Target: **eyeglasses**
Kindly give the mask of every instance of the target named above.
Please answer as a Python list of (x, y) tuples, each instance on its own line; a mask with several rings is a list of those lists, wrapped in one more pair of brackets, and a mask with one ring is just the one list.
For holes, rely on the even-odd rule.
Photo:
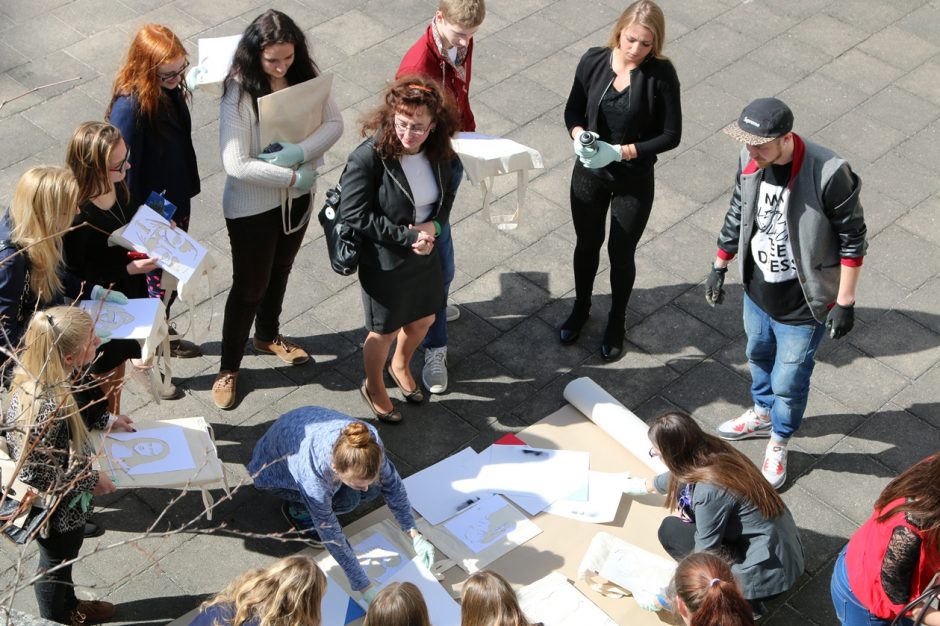
[(648, 452), (650, 458), (656, 458), (660, 457), (660, 453), (659, 452), (654, 449), (656, 448), (651, 447)]
[(395, 128), (402, 133), (410, 133), (416, 136), (424, 136), (429, 131), (429, 127), (422, 127), (411, 125), (401, 121), (396, 118), (394, 122)]
[(157, 72), (157, 77), (162, 81), (169, 81), (174, 79), (183, 75), (190, 66), (190, 62), (186, 60), (183, 66), (178, 70), (174, 72), (164, 73)]
[(130, 150), (129, 148), (126, 153), (124, 158), (119, 162), (117, 166), (109, 169), (109, 171), (114, 172), (123, 172), (125, 168), (129, 164)]

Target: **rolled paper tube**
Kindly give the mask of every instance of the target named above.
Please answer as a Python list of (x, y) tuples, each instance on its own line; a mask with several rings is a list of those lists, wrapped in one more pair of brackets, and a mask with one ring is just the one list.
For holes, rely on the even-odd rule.
[(669, 471), (659, 457), (650, 457), (649, 452), (651, 445), (648, 436), (648, 425), (588, 377), (582, 377), (571, 382), (566, 386), (563, 394), (565, 399), (656, 474)]

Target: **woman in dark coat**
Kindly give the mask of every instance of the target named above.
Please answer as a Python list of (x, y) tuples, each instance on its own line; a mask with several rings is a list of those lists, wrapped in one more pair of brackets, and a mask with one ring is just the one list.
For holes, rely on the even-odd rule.
[(363, 348), (366, 379), (360, 391), (371, 411), (382, 421), (397, 422), (402, 418), (388, 396), (382, 373), (393, 340), (398, 340), (388, 371), (408, 402), (420, 403), (424, 397), (410, 370), (410, 361), (438, 311), (445, 304), (442, 277), (434, 243), (449, 215), (454, 199), (453, 168), (457, 160), (449, 142), (457, 127), (456, 114), (441, 87), (435, 81), (419, 76), (405, 76), (387, 87), (383, 103), (364, 122), (362, 133), (372, 135), (351, 154), (341, 179), (342, 191), (340, 214), (364, 237), (359, 272), (368, 335)]
[[(576, 341), (589, 316), (594, 281), (598, 268), (608, 209), (612, 212), (608, 252), (610, 263), (611, 305), (601, 347), (601, 357), (608, 362), (621, 357), (625, 330), (625, 313), (635, 280), (635, 252), (650, 215), (654, 196), (653, 167), (658, 154), (677, 147), (681, 137), (681, 114), (679, 82), (673, 65), (662, 54), (665, 36), (665, 19), (659, 6), (649, 0), (641, 0), (630, 5), (617, 21), (607, 46), (591, 48), (581, 57), (564, 113), (566, 126), (578, 157), (572, 174), (570, 196), (573, 222), (577, 239), (573, 262), (576, 293), (573, 311), (560, 328), (560, 342), (567, 345)], [(587, 131), (594, 146), (585, 146), (579, 139)]]

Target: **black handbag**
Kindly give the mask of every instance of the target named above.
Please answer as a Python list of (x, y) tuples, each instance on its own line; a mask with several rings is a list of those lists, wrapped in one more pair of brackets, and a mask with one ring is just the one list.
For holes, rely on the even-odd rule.
[(331, 267), (337, 273), (344, 276), (351, 275), (357, 271), (361, 250), (361, 235), (344, 222), (340, 213), (341, 185), (338, 184), (327, 190), (324, 205), (319, 214), (318, 219), (323, 228)]
[(0, 445), (0, 506), (0, 531), (9, 540), (16, 544), (24, 544), (41, 531), (51, 512), (45, 497), (16, 478), (17, 463), (8, 456), (5, 445)]

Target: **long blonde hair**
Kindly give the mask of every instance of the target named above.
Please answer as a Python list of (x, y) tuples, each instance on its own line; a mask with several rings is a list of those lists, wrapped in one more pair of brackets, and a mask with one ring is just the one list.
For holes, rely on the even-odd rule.
[(388, 585), (379, 592), (370, 604), (362, 626), (431, 626), (428, 610), (421, 591), (414, 584), (409, 582), (399, 583), (395, 582)]
[[(123, 139), (120, 130), (107, 122), (83, 122), (74, 132), (66, 151), (66, 163), (73, 173), (78, 182), (79, 192), (79, 205), (84, 204), (94, 198), (110, 193), (115, 187), (109, 176), (109, 164), (111, 152)], [(126, 184), (123, 180), (118, 187), (126, 190)]]
[(69, 357), (74, 357), (86, 350), (95, 325), (87, 312), (77, 307), (58, 306), (34, 313), (25, 333), (14, 374), (9, 397), (18, 396), (22, 409), (17, 418), (17, 426), (27, 434), (27, 441), (41, 405), (44, 401), (54, 400), (58, 408), (58, 416), (65, 419), (68, 426), (72, 450), (77, 454), (87, 454), (89, 434), (71, 390), (73, 369), (65, 360)]
[(324, 574), (313, 560), (306, 556), (294, 555), (277, 561), (268, 567), (250, 570), (237, 578), (215, 597), (203, 605), (203, 609), (220, 604), (231, 604), (233, 615), (230, 620), (217, 626), (240, 626), (257, 616), (259, 626), (319, 626), (321, 622), (321, 601), (326, 590), (327, 581)]
[(502, 575), (490, 570), (481, 570), (470, 576), (463, 585), (461, 596), (461, 626), (531, 626), (531, 623), (525, 616), (518, 602), (516, 595), (508, 581)]
[(653, 34), (654, 38), (651, 53), (655, 58), (665, 58), (662, 54), (665, 38), (665, 18), (661, 8), (651, 0), (638, 0), (627, 7), (618, 19), (614, 25), (608, 47), (615, 50), (619, 45), (620, 35), (622, 30), (634, 24), (647, 28)]
[(77, 204), (78, 194), (78, 184), (70, 170), (60, 167), (40, 166), (31, 168), (22, 175), (16, 185), (10, 209), (11, 235), (12, 242), (25, 254), (30, 266), (30, 289), (41, 303), (51, 302), (63, 289), (60, 273), (63, 263), (63, 233), (71, 224)]

